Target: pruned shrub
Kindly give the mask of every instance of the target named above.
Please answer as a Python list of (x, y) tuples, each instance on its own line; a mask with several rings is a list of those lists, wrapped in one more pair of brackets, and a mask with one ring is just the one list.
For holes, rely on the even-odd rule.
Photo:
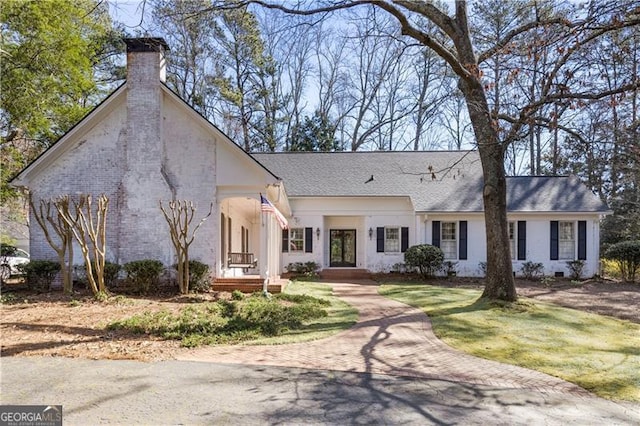
[(629, 282), (635, 282), (638, 269), (640, 268), (640, 240), (633, 241), (625, 241), (611, 245), (605, 252), (605, 258), (616, 261), (623, 280)]
[(134, 261), (124, 264), (123, 269), (127, 276), (127, 281), (134, 292), (145, 294), (152, 288), (155, 288), (158, 284), (160, 276), (162, 273), (164, 268), (162, 262), (155, 260), (148, 259), (144, 260)]
[[(210, 289), (209, 273), (210, 269), (208, 265), (202, 262), (195, 260), (189, 260), (189, 291), (196, 292), (202, 292), (206, 291)], [(173, 265), (174, 269), (178, 270), (177, 264)]]
[(33, 260), (28, 263), (17, 266), (23, 275), (24, 274), (27, 286), (30, 290), (43, 291), (48, 291), (61, 268), (59, 262), (44, 260)]
[(308, 262), (300, 262), (290, 263), (287, 267), (287, 271), (292, 274), (296, 276), (315, 277), (320, 266), (314, 261), (310, 261)]
[(444, 260), (444, 255), (441, 249), (432, 245), (426, 244), (420, 244), (408, 248), (404, 255), (406, 266), (412, 268), (416, 268), (422, 276), (426, 278), (434, 276), (435, 272), (441, 268)]
[(569, 270), (571, 280), (572, 279), (580, 279), (582, 276), (585, 264), (584, 260), (574, 260), (570, 261), (567, 261), (566, 263)]
[[(120, 272), (123, 266), (113, 262), (105, 261), (104, 270), (104, 281), (107, 288), (112, 289), (117, 285)], [(84, 288), (89, 288), (89, 281), (87, 277), (85, 265), (74, 265), (73, 270), (74, 282)], [(91, 272), (95, 274), (95, 270)]]
[(112, 287), (116, 285), (122, 266), (116, 263), (106, 261), (104, 267), (104, 277), (105, 283), (107, 287)]
[(528, 280), (535, 280), (542, 277), (544, 273), (544, 266), (542, 263), (538, 263), (530, 261), (525, 261), (522, 265), (520, 269), (523, 277)]

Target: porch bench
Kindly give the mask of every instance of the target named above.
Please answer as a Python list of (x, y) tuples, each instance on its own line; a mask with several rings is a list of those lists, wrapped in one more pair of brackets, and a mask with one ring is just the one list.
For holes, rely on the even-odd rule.
[(244, 268), (242, 269), (250, 268), (254, 268), (257, 266), (258, 260), (254, 258), (254, 253), (243, 253), (239, 252), (233, 253), (229, 252), (228, 255), (228, 260), (227, 264), (229, 268)]

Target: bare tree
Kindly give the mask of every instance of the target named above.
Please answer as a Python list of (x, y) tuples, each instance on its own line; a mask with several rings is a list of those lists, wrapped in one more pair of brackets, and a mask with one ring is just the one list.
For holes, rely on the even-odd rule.
[[(73, 232), (69, 223), (63, 219), (57, 209), (68, 209), (70, 199), (68, 195), (64, 195), (52, 200), (47, 200), (41, 199), (39, 205), (39, 209), (36, 208), (31, 197), (29, 197), (29, 204), (32, 212), (36, 220), (43, 232), (47, 241), (57, 254), (59, 261), (64, 293), (69, 294), (73, 293), (73, 279), (72, 275), (73, 267)], [(55, 242), (49, 225), (57, 236)], [(55, 217), (52, 211), (52, 205), (55, 212)]]
[(75, 239), (79, 244), (84, 260), (87, 279), (93, 294), (97, 297), (107, 292), (104, 277), (104, 272), (106, 249), (106, 218), (108, 209), (109, 199), (103, 194), (98, 197), (94, 212), (91, 194), (81, 194), (78, 201), (56, 203), (55, 206), (60, 216), (69, 226)]
[(161, 210), (168, 224), (172, 243), (176, 252), (177, 260), (178, 282), (179, 289), (182, 294), (187, 294), (189, 291), (189, 249), (194, 240), (196, 232), (208, 217), (212, 214), (213, 204), (211, 204), (210, 209), (207, 215), (201, 219), (194, 229), (190, 232), (189, 228), (194, 218), (196, 209), (192, 201), (172, 201), (168, 202), (168, 212), (163, 205), (162, 201), (159, 202)]
[(206, 83), (211, 79), (212, 65), (211, 53), (213, 49), (212, 42), (213, 30), (215, 26), (216, 15), (213, 11), (201, 13), (197, 13), (206, 6), (206, 0), (151, 0), (153, 11), (152, 17), (157, 30), (161, 31), (171, 48), (167, 53), (168, 61), (167, 84), (174, 90), (191, 106), (209, 119), (213, 119), (212, 105), (213, 101), (211, 91)]

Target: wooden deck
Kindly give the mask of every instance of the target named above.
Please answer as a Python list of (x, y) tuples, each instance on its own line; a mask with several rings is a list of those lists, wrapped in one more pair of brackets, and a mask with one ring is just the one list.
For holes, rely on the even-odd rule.
[[(216, 291), (221, 291), (232, 292), (236, 290), (246, 293), (261, 292), (263, 289), (263, 279), (258, 276), (246, 276), (242, 277), (215, 278), (211, 288)], [(289, 281), (286, 279), (281, 279), (270, 283), (267, 289), (269, 293), (281, 293), (285, 288)]]

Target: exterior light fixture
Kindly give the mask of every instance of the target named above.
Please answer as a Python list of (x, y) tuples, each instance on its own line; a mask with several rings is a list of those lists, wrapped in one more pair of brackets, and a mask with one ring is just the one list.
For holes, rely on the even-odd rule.
[(371, 240), (373, 236), (373, 230), (370, 226), (368, 233), (369, 235), (369, 239)]
[(318, 240), (319, 240), (321, 232), (319, 228), (319, 226), (316, 230), (316, 235)]

